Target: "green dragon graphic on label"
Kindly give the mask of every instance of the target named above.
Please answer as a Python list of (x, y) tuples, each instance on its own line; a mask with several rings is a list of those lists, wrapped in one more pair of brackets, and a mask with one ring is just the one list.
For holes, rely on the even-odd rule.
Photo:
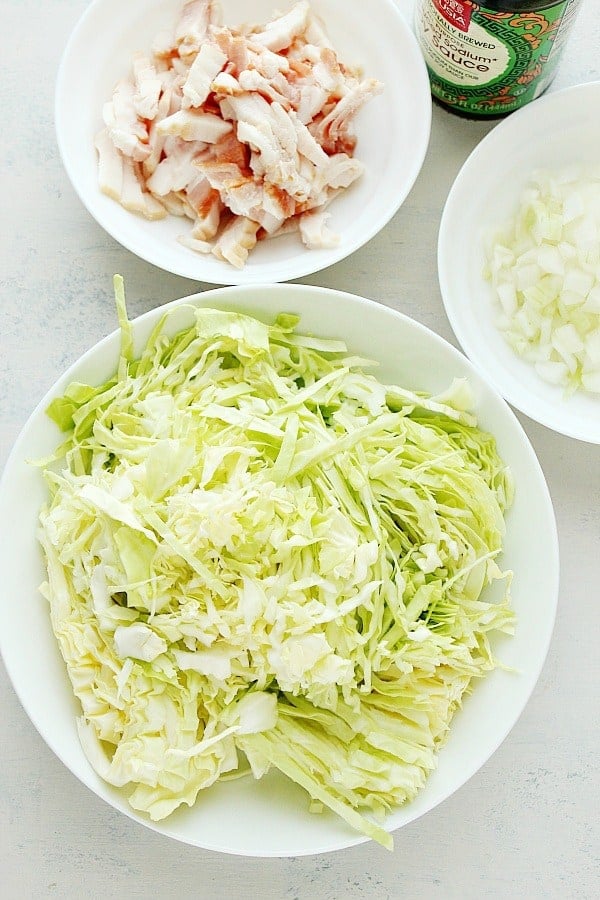
[(551, 3), (511, 0), (489, 0), (487, 5), (465, 0), (416, 0), (415, 31), (428, 68), (433, 97), (457, 111), (476, 116), (497, 116), (513, 111), (539, 96), (547, 87), (555, 73), (561, 50), (574, 19), (579, 0), (563, 0)]

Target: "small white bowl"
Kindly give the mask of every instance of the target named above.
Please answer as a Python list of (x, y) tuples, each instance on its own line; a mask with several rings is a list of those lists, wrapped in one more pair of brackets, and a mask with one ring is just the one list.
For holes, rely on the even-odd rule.
[[(509, 407), (459, 351), (416, 321), (372, 301), (328, 289), (295, 284), (225, 288), (209, 291), (152, 310), (132, 323), (138, 353), (166, 308), (179, 307), (168, 325), (171, 333), (193, 324), (193, 305), (237, 310), (270, 322), (281, 311), (301, 314), (300, 331), (345, 340), (351, 350), (381, 363), (376, 375), (382, 380), (433, 393), (446, 389), (454, 377), (467, 377), (473, 390), (479, 425), (495, 435), (501, 456), (513, 472), (516, 488), (514, 504), (507, 513), (505, 550), (499, 562), (504, 569), (513, 569), (512, 596), (517, 619), (516, 635), (493, 642), (494, 650), (508, 669), (496, 669), (476, 685), (452, 723), (449, 738), (440, 753), (438, 766), (414, 801), (390, 812), (384, 826), (392, 832), (437, 806), (461, 786), (484, 764), (514, 726), (532, 691), (546, 657), (555, 617), (559, 578), (558, 545), (554, 513), (542, 471), (526, 435)], [(47, 495), (40, 471), (26, 461), (50, 455), (63, 438), (45, 412), (49, 402), (74, 381), (100, 384), (115, 373), (119, 352), (119, 334), (115, 332), (92, 348), (60, 378), (29, 419), (8, 460), (0, 486), (0, 522), (5, 527), (0, 547), (0, 646), (8, 674), (28, 715), (48, 745), (80, 781), (118, 810), (151, 829), (191, 845), (245, 856), (297, 856), (341, 849), (367, 840), (331, 813), (310, 814), (305, 792), (274, 771), (259, 781), (249, 778), (217, 784), (202, 793), (192, 809), (181, 809), (157, 825), (130, 809), (124, 793), (104, 783), (90, 766), (79, 743), (75, 724), (78, 708), (50, 624), (48, 606), (37, 590), (46, 573), (36, 537), (39, 510)]]
[[(191, 222), (172, 217), (152, 223), (130, 212), (99, 191), (94, 136), (102, 127), (102, 105), (111, 98), (115, 83), (129, 71), (135, 51), (148, 51), (156, 33), (174, 23), (184, 0), (95, 0), (81, 17), (65, 49), (57, 80), (55, 114), (58, 143), (64, 166), (76, 192), (92, 216), (113, 237), (133, 253), (160, 268), (194, 280), (217, 284), (280, 282), (310, 274), (343, 259), (372, 238), (391, 219), (406, 198), (421, 169), (429, 141), (431, 117), (431, 99), (426, 68), (412, 32), (393, 0), (373, 0), (368, 4), (354, 4), (351, 12), (344, 0), (320, 0), (314, 6), (342, 60), (361, 65), (366, 76), (379, 78), (384, 84), (384, 93), (368, 102), (355, 121), (358, 140), (355, 156), (367, 166), (364, 175), (331, 203), (329, 227), (341, 236), (338, 246), (331, 249), (308, 250), (296, 233), (261, 242), (251, 253), (242, 271), (210, 255), (199, 254), (178, 244), (176, 236), (191, 229)], [(276, 11), (289, 5), (273, 0), (222, 0), (224, 23), (266, 22)]]
[(456, 336), (465, 352), (485, 376), (512, 405), (543, 425), (565, 435), (591, 443), (600, 443), (600, 399), (582, 390), (567, 398), (563, 389), (545, 382), (530, 364), (515, 354), (494, 323), (497, 315), (491, 284), (484, 279), (484, 235), (514, 215), (521, 192), (536, 169), (557, 169), (567, 165), (597, 163), (600, 144), (600, 82), (591, 82), (550, 94), (514, 113), (492, 130), (473, 151), (458, 174), (446, 202), (439, 231), (438, 258), (439, 281), (446, 312)]

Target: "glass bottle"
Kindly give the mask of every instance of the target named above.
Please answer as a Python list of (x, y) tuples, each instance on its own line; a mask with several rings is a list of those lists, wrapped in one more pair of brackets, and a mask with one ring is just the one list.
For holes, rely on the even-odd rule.
[(547, 88), (555, 74), (561, 53), (580, 5), (580, 0), (484, 0), (480, 3), (469, 0), (415, 0), (415, 31), (428, 69), (433, 97), (452, 111), (474, 118), (491, 118), (506, 115), (538, 97)]

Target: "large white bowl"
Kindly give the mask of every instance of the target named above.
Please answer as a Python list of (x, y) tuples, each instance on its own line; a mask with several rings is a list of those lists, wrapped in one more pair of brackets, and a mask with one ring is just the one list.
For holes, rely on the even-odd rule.
[[(315, 5), (342, 60), (362, 65), (365, 75), (379, 78), (385, 85), (383, 94), (371, 100), (356, 118), (357, 156), (366, 166), (365, 174), (331, 203), (329, 227), (340, 235), (340, 244), (333, 249), (307, 250), (296, 233), (259, 243), (241, 271), (211, 255), (199, 254), (177, 243), (176, 236), (191, 229), (191, 222), (172, 217), (152, 223), (123, 209), (118, 203), (101, 193), (97, 183), (97, 161), (93, 138), (102, 125), (102, 109), (117, 81), (129, 71), (134, 52), (148, 50), (156, 34), (174, 22), (184, 0), (95, 0), (83, 14), (65, 49), (57, 80), (55, 116), (59, 148), (66, 171), (79, 197), (97, 222), (126, 248), (142, 258), (166, 270), (198, 281), (220, 284), (281, 282), (317, 271), (341, 260), (368, 241), (390, 220), (405, 199), (419, 174), (428, 145), (431, 119), (431, 99), (426, 68), (412, 31), (393, 0), (372, 0), (367, 4), (354, 3), (351, 12), (345, 0), (320, 0)], [(224, 20), (228, 25), (249, 21), (266, 22), (278, 7), (286, 9), (291, 3), (278, 0), (222, 0)]]
[[(269, 321), (280, 311), (301, 313), (301, 329), (321, 336), (343, 338), (352, 350), (380, 361), (379, 378), (435, 393), (446, 387), (454, 377), (467, 376), (474, 390), (480, 425), (495, 434), (501, 455), (514, 472), (517, 496), (507, 518), (506, 549), (500, 565), (514, 570), (513, 595), (518, 624), (516, 635), (495, 644), (500, 657), (513, 671), (496, 670), (477, 686), (455, 718), (448, 741), (441, 752), (437, 769), (415, 801), (390, 813), (385, 826), (393, 831), (427, 812), (453, 793), (482, 766), (515, 724), (538, 678), (550, 641), (557, 601), (559, 566), (555, 519), (546, 484), (532, 447), (513, 413), (462, 354), (428, 329), (405, 316), (366, 299), (326, 289), (295, 285), (217, 289), (148, 312), (133, 323), (138, 350), (165, 309), (182, 306), (169, 325), (173, 332), (193, 322), (189, 304), (239, 310)], [(199, 847), (252, 856), (296, 856), (340, 849), (366, 840), (332, 814), (310, 815), (305, 793), (276, 772), (257, 783), (251, 777), (216, 785), (202, 794), (193, 809), (181, 810), (157, 825), (131, 811), (123, 794), (104, 783), (91, 768), (79, 744), (75, 724), (78, 709), (50, 625), (47, 605), (37, 590), (46, 570), (36, 539), (37, 513), (46, 496), (40, 472), (26, 461), (50, 454), (62, 437), (45, 414), (46, 407), (72, 380), (100, 384), (114, 373), (118, 361), (119, 335), (115, 332), (95, 346), (64, 374), (31, 416), (13, 450), (0, 483), (0, 520), (5, 528), (0, 548), (0, 647), (9, 674), (22, 703), (40, 734), (65, 765), (89, 788), (121, 812), (161, 833)]]
[(558, 432), (591, 443), (600, 443), (600, 398), (582, 391), (566, 398), (562, 388), (547, 383), (538, 375), (533, 366), (516, 355), (495, 325), (497, 314), (491, 284), (484, 279), (484, 235), (516, 214), (521, 192), (536, 168), (556, 169), (566, 165), (597, 163), (600, 144), (600, 82), (591, 82), (550, 94), (514, 113), (491, 131), (469, 156), (455, 180), (446, 202), (439, 231), (438, 264), (440, 287), (446, 311), (454, 332), (466, 354), (510, 403), (533, 419)]

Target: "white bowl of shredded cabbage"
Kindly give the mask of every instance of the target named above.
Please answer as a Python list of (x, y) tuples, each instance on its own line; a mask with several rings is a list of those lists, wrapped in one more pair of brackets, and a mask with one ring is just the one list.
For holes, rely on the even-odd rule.
[(600, 82), (591, 82), (550, 94), (511, 116), (492, 130), (467, 159), (449, 194), (440, 225), (438, 253), (439, 282), (447, 314), (456, 335), (467, 355), (511, 404), (535, 420), (560, 433), (587, 442), (600, 443), (600, 165), (597, 158), (600, 139)]
[[(95, 0), (85, 11), (66, 46), (57, 80), (55, 114), (59, 150), (70, 181), (87, 210), (110, 235), (138, 256), (166, 270), (200, 282), (223, 284), (280, 282), (318, 271), (348, 256), (380, 231), (401, 206), (418, 176), (428, 147), (432, 100), (425, 66), (411, 29), (393, 0), (381, 0), (349, 10), (344, 0), (324, 0), (320, 3), (224, 0), (221, 4), (207, 0)], [(222, 28), (254, 27), (249, 38)], [(279, 13), (281, 24), (266, 26)]]
[(533, 449), (510, 408), (458, 351), (423, 326), (373, 301), (323, 288), (287, 285), (220, 289), (175, 301), (128, 323), (121, 282), (116, 278), (120, 330), (101, 341), (64, 374), (34, 412), (11, 454), (0, 487), (0, 516), (10, 524), (1, 546), (1, 653), (20, 700), (42, 737), (77, 778), (116, 809), (156, 831), (202, 848), (252, 856), (292, 856), (332, 851), (372, 838), (391, 849), (392, 832), (441, 803), (479, 769), (510, 731), (535, 685), (551, 638), (558, 591), (558, 545), (551, 500)]

